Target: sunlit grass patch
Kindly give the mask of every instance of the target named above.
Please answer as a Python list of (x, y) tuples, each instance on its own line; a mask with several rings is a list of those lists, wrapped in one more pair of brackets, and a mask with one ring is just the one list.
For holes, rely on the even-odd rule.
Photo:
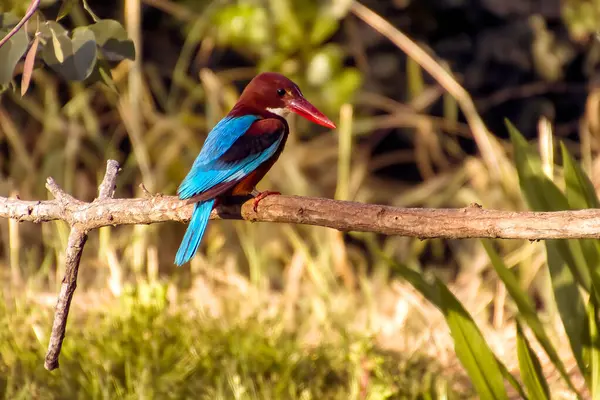
[(266, 317), (256, 310), (242, 316), (243, 298), (219, 318), (211, 317), (187, 304), (169, 304), (161, 287), (156, 286), (143, 296), (144, 284), (136, 290), (128, 292), (110, 305), (88, 310), (76, 308), (70, 320), (58, 370), (51, 373), (42, 368), (52, 310), (20, 300), (1, 304), (0, 325), (7, 328), (0, 330), (0, 392), (6, 398), (31, 398), (52, 399), (75, 398), (174, 398), (338, 399), (359, 398), (441, 398), (446, 395), (456, 399), (437, 362), (415, 353), (409, 355), (377, 349), (371, 338), (344, 327), (329, 327), (316, 343), (305, 340), (300, 316), (290, 330), (280, 312)]

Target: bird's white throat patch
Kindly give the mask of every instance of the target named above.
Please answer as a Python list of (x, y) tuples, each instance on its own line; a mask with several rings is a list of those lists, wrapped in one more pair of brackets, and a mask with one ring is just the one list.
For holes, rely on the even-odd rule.
[(288, 109), (284, 108), (266, 108), (266, 110), (272, 113), (280, 116), (284, 118), (286, 118), (289, 114), (290, 113)]

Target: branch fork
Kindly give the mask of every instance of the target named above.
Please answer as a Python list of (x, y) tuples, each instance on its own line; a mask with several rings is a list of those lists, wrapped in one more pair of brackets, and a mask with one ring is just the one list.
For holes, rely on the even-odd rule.
[[(44, 365), (47, 370), (51, 371), (59, 367), (59, 357), (66, 330), (66, 325), (71, 302), (77, 285), (77, 279), (80, 262), (89, 229), (85, 223), (81, 224), (75, 221), (70, 221), (71, 227), (66, 252), (66, 262), (65, 275), (62, 282), (57, 302), (51, 335)], [(109, 160), (104, 178), (99, 187), (99, 195), (93, 202), (114, 198), (117, 175), (120, 169), (119, 164), (113, 160)], [(62, 190), (50, 176), (47, 180), (46, 186), (57, 201), (64, 205), (76, 205), (80, 206), (85, 204)]]

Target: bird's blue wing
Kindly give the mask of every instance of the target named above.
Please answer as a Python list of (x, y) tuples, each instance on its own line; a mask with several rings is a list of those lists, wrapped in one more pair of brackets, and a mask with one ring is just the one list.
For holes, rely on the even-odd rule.
[(206, 157), (199, 161), (203, 153), (201, 152), (189, 173), (184, 179), (178, 189), (178, 194), (181, 199), (189, 199), (205, 192), (218, 185), (238, 182), (275, 154), (284, 137), (284, 126), (279, 122), (269, 124), (267, 120), (260, 120), (274, 127), (271, 131), (263, 132), (259, 135), (243, 135), (246, 131), (239, 135), (236, 140), (227, 148), (219, 149), (220, 156), (205, 161)]
[(218, 159), (232, 146), (235, 141), (241, 137), (259, 117), (252, 115), (245, 115), (237, 117), (226, 117), (219, 121), (209, 133), (201, 150), (194, 163), (194, 166), (198, 165), (207, 164)]

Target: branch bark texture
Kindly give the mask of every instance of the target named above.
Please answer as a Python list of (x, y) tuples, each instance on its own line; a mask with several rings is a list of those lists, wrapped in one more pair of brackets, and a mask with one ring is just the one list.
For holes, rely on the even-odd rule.
[[(242, 219), (255, 222), (270, 222), (304, 224), (327, 227), (343, 231), (374, 232), (387, 235), (398, 235), (422, 238), (493, 238), (538, 240), (557, 239), (600, 238), (600, 209), (593, 209), (551, 212), (521, 212), (486, 210), (477, 205), (459, 209), (402, 208), (327, 199), (280, 195), (263, 198), (255, 213), (252, 201), (234, 205), (221, 205), (211, 213), (211, 219)], [(113, 199), (120, 164), (109, 159), (105, 176), (99, 188), (99, 196), (93, 202), (83, 202), (64, 192), (52, 178), (48, 178), (46, 187), (54, 195), (54, 200), (38, 201), (28, 201), (0, 196), (0, 218), (8, 218), (37, 223), (58, 220), (66, 221), (71, 227), (65, 258), (65, 274), (59, 295), (45, 366), (49, 371), (58, 367), (58, 360), (65, 333), (69, 308), (75, 291), (80, 260), (89, 230), (107, 226), (115, 226), (133, 224), (147, 224), (170, 221), (188, 222), (194, 206), (173, 196), (150, 195), (145, 198), (123, 199)]]
[[(493, 238), (538, 240), (553, 239), (600, 238), (600, 209), (593, 209), (551, 212), (520, 212), (493, 210), (486, 210), (476, 206), (456, 209), (403, 208), (328, 199), (281, 195), (264, 197), (255, 213), (250, 200), (240, 205), (223, 205), (212, 211), (211, 219), (242, 219), (255, 222), (271, 222), (316, 225), (344, 231), (376, 232), (387, 235), (398, 235), (422, 238)], [(100, 198), (90, 203), (82, 202), (64, 193), (54, 200), (38, 201), (28, 201), (12, 198), (0, 197), (0, 217), (38, 223), (62, 219), (71, 225), (80, 225), (88, 230), (109, 226), (133, 224), (149, 224), (169, 221), (188, 222), (194, 206), (173, 196), (156, 195), (146, 198), (124, 199)], [(52, 192), (53, 181), (49, 179), (48, 187)]]

